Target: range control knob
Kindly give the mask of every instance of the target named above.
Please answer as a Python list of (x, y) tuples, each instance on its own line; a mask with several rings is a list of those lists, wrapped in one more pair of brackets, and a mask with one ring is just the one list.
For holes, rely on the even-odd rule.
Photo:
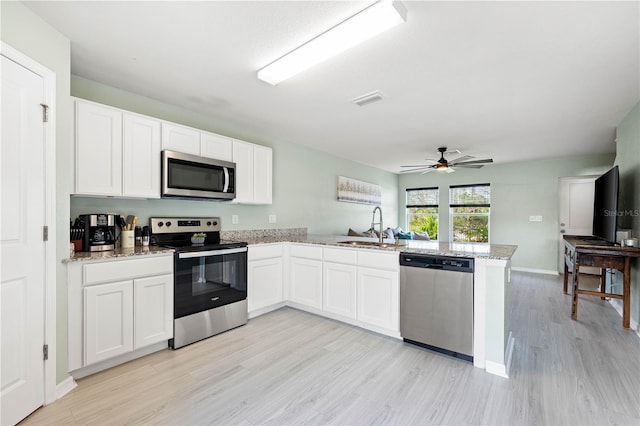
[(168, 221), (167, 223), (166, 221), (166, 226), (169, 227), (172, 225), (172, 222)]
[(211, 221), (207, 221), (206, 225), (209, 226), (213, 225), (212, 224), (212, 222)]
[(216, 222), (215, 220), (213, 223), (214, 226), (217, 226), (218, 224), (217, 220)]
[(158, 223), (158, 227), (163, 227), (164, 225), (165, 224), (161, 221), (159, 222)]

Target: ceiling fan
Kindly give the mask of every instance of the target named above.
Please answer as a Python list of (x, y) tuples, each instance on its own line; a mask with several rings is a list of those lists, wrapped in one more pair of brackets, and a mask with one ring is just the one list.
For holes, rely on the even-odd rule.
[(413, 165), (404, 165), (400, 167), (411, 169), (402, 170), (400, 173), (405, 173), (420, 172), (423, 174), (435, 171), (445, 171), (448, 173), (456, 172), (453, 167), (460, 168), (482, 168), (484, 164), (493, 163), (493, 159), (473, 160), (474, 156), (465, 155), (450, 161), (444, 158), (444, 155), (460, 154), (460, 150), (456, 149), (451, 151), (447, 151), (447, 147), (441, 147), (437, 149), (441, 156), (439, 160), (426, 159), (433, 164)]

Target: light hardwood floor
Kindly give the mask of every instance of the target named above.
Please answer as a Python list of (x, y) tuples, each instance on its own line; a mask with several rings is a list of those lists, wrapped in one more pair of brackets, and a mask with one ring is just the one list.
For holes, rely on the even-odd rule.
[(580, 297), (578, 321), (570, 320), (570, 297), (562, 294), (560, 278), (526, 273), (513, 273), (511, 325), (516, 341), (510, 380), (493, 376), (467, 363), (353, 327), (288, 308), (252, 319), (247, 325), (175, 351), (166, 350), (78, 381), (78, 387), (60, 400), (31, 414), (22, 424), (278, 424), (446, 424), (571, 425), (640, 424), (640, 339), (632, 332), (622, 330), (620, 316), (607, 302), (591, 297)]

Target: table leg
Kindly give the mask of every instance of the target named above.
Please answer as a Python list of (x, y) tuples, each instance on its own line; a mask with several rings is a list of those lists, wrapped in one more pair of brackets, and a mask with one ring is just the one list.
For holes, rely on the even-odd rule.
[(579, 265), (578, 258), (577, 253), (573, 260), (572, 279), (572, 311), (571, 316), (572, 320), (577, 320), (578, 302), (578, 277)]
[(569, 273), (567, 261), (565, 259), (564, 265), (564, 269), (563, 288), (563, 292), (565, 295), (568, 294), (568, 275)]
[(623, 275), (623, 329), (630, 329), (630, 277), (631, 273), (630, 264), (630, 257), (625, 257), (625, 261)]
[(606, 292), (606, 269), (601, 267), (600, 272), (600, 291), (603, 295), (604, 296), (601, 296), (601, 300), (605, 300), (606, 298), (604, 295)]

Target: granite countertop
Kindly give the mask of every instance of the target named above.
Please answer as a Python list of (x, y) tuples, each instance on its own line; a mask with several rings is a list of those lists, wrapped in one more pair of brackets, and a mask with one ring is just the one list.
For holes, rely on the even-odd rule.
[(124, 249), (120, 248), (112, 251), (96, 252), (77, 252), (71, 257), (63, 260), (63, 263), (67, 263), (79, 261), (97, 260), (104, 259), (129, 257), (138, 256), (155, 255), (174, 252), (174, 250), (170, 248), (153, 246), (137, 246), (133, 248)]
[[(510, 260), (517, 248), (515, 245), (508, 245), (464, 243), (456, 243), (414, 240), (399, 240), (397, 246), (394, 240), (385, 239), (382, 247), (374, 245), (358, 245), (358, 242), (371, 243), (379, 239), (342, 236), (310, 235), (290, 237), (282, 236), (262, 237), (245, 239), (250, 245), (286, 242), (290, 242), (325, 245), (346, 248), (365, 249), (396, 252), (462, 257), (485, 258), (489, 259)], [(343, 243), (347, 241), (353, 244)]]

